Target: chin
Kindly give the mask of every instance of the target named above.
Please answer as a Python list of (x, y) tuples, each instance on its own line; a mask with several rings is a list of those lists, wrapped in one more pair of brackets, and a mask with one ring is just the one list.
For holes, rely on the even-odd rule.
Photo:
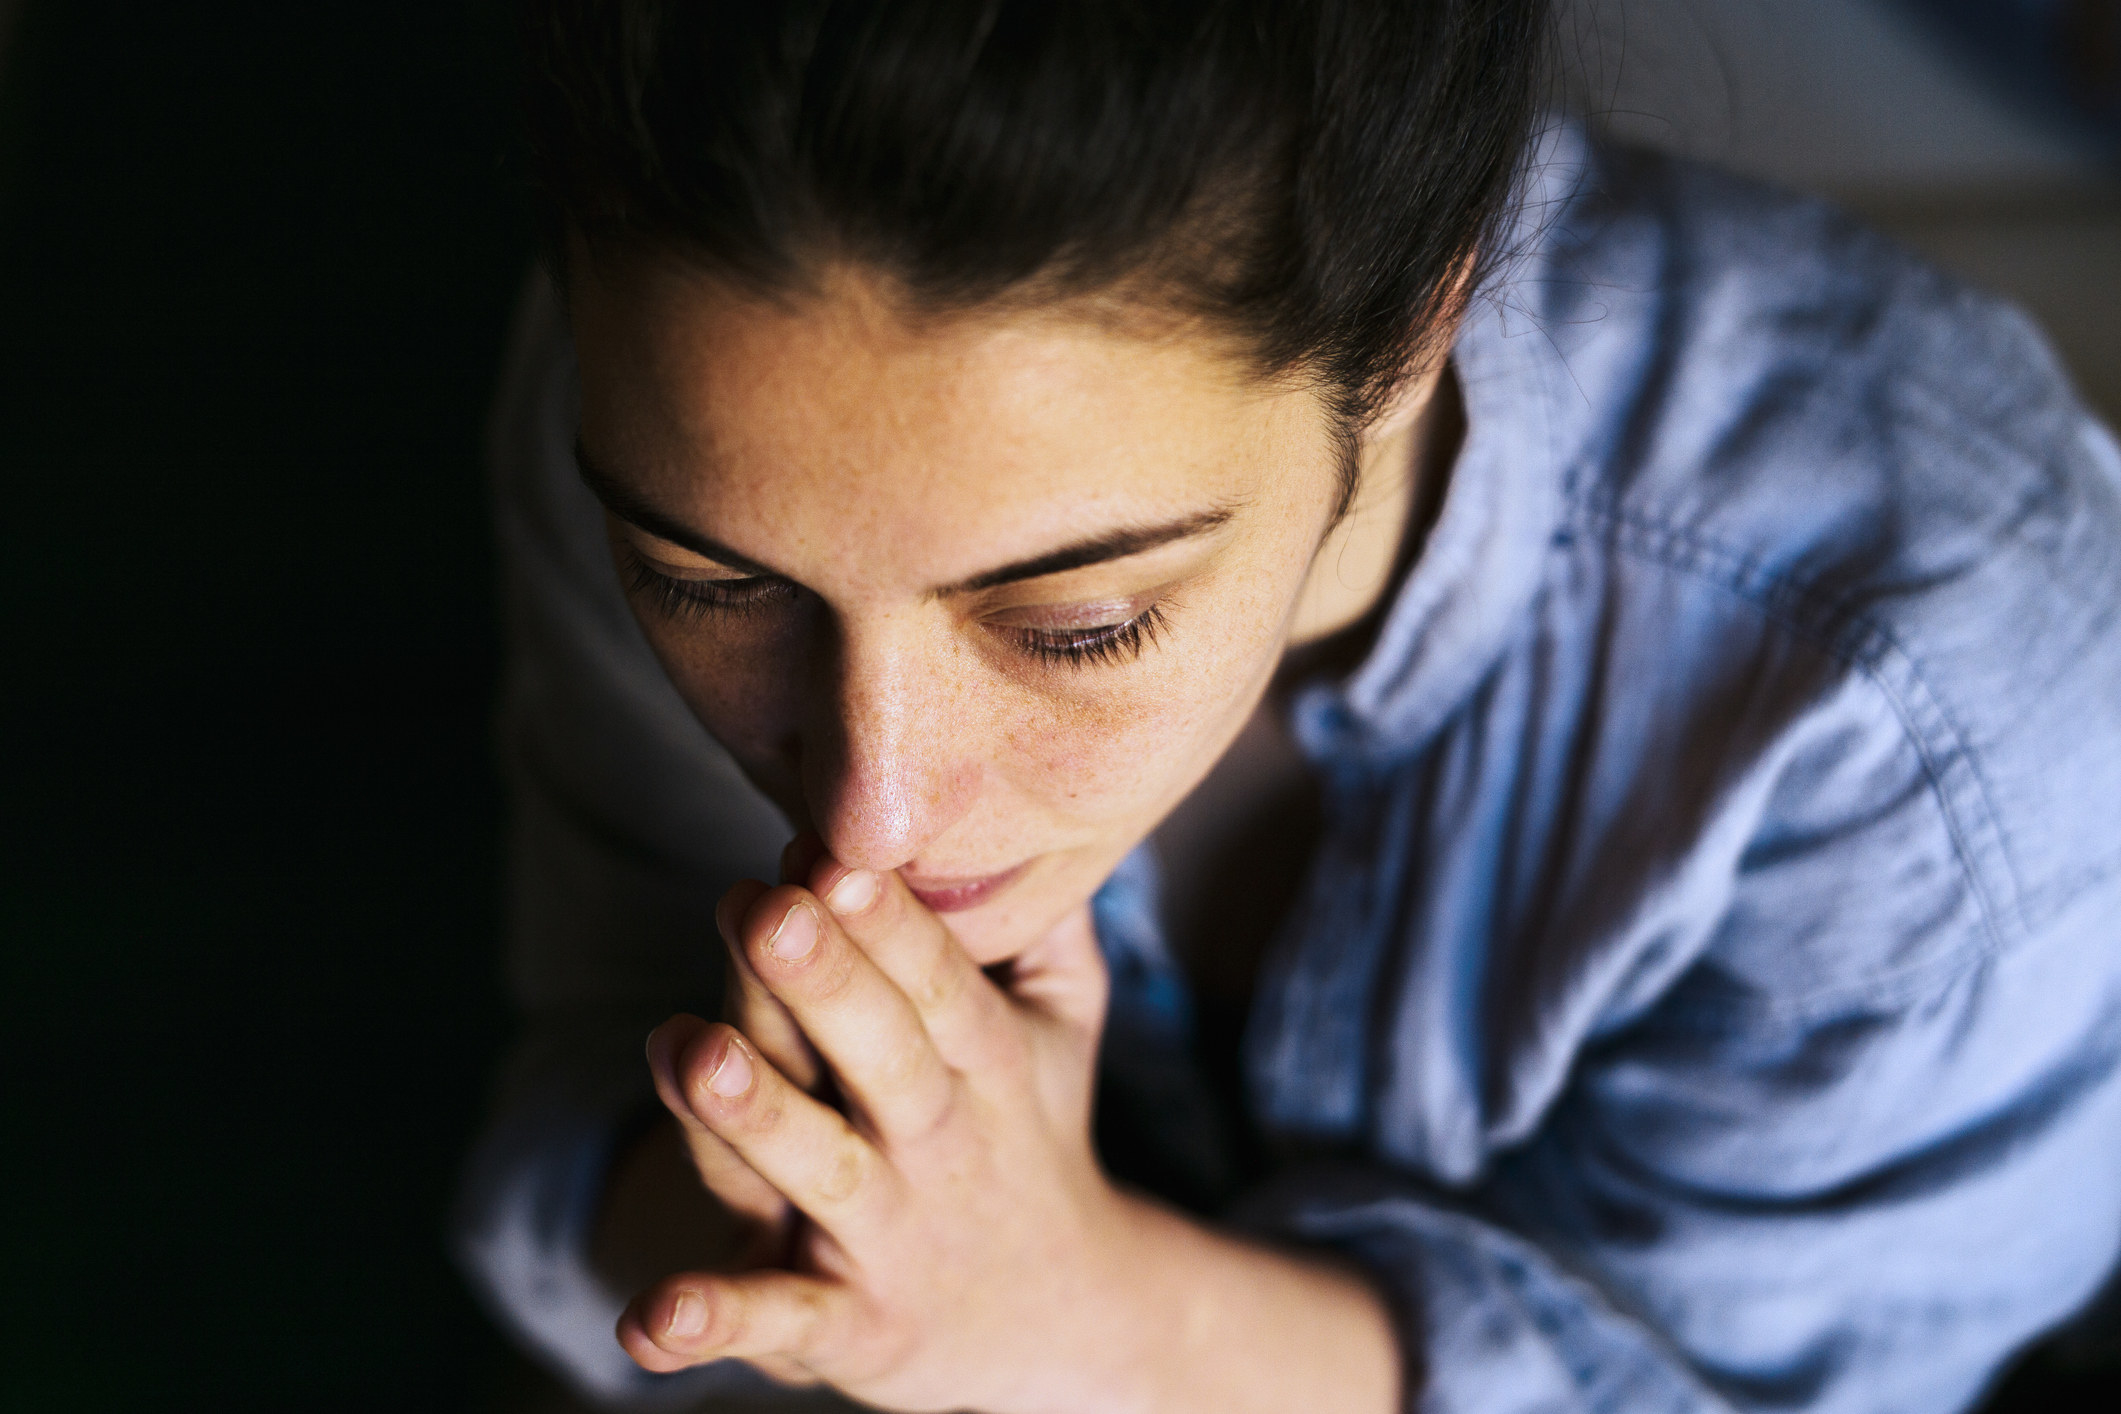
[(1040, 943), (1088, 899), (1094, 889), (1057, 891), (1050, 888), (1014, 890), (979, 905), (941, 915), (945, 924), (976, 963), (983, 967), (1009, 962)]
[[(959, 943), (979, 966), (988, 967), (1011, 961), (1037, 943), (1050, 930), (1013, 917), (982, 918), (977, 915), (987, 910), (975, 910), (948, 916), (943, 920)], [(1004, 911), (996, 908), (995, 913), (1000, 916)]]

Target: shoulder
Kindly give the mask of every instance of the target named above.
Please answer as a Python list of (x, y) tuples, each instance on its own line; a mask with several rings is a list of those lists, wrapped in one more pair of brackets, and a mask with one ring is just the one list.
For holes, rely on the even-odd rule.
[(1880, 702), (1909, 769), (1942, 812), (1942, 826), (1996, 933), (2033, 929), (2095, 882), (2121, 875), (2121, 833), (2105, 817), (2121, 790), (2121, 460), (2110, 434), (2080, 405), (2039, 331), (2008, 305), (1964, 286), (1829, 207), (1680, 163), (1626, 153), (1593, 155), (1567, 214), (1548, 235), (1538, 308), (1583, 403), (1572, 415), (1567, 514), (1592, 553), (1692, 585), (1732, 619), (1749, 619), (1808, 644), (1842, 666), (1849, 690)]

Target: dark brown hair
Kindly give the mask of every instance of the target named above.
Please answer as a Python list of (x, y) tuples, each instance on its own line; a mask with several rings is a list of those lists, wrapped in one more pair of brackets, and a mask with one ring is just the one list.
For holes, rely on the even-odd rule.
[(852, 258), (885, 271), (924, 309), (1118, 290), (1219, 322), (1272, 374), (1298, 370), (1317, 380), (1348, 428), (1361, 425), (1420, 361), (1498, 242), (1538, 106), (1546, 26), (1543, 0), (522, 0), (528, 130), (549, 248), (649, 242), (766, 289), (797, 288), (822, 259)]

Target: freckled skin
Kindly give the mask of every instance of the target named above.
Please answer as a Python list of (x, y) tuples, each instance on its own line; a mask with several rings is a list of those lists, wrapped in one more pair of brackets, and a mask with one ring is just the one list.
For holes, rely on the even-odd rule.
[[(848, 866), (904, 870), (910, 879), (969, 880), (1026, 864), (1015, 881), (948, 922), (976, 961), (1009, 959), (1054, 928), (1209, 770), (1253, 711), (1291, 637), (1339, 497), (1338, 459), (1320, 399), (1300, 386), (1267, 384), (1198, 329), (1130, 327), (1063, 307), (914, 318), (873, 277), (831, 270), (814, 291), (768, 302), (666, 262), (578, 263), (569, 296), (583, 381), (582, 444), (601, 470), (669, 518), (770, 569), (802, 592), (767, 606), (678, 618), (636, 592), (635, 613), (677, 690), (769, 798)], [(1159, 604), (1166, 623), (1134, 660), (1080, 665), (1039, 661), (1011, 631), (1072, 605)], [(1232, 514), (1213, 531), (1127, 558), (980, 593), (937, 596), (935, 589), (1091, 537), (1221, 510)], [(680, 578), (745, 574), (613, 519), (614, 548)]]

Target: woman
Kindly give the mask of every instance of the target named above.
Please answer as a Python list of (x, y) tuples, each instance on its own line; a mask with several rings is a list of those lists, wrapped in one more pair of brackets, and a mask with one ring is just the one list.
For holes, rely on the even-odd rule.
[(502, 515), (517, 615), (508, 718), (518, 801), (515, 981), (532, 1025), (466, 1191), (461, 1250), (498, 1312), (586, 1389), (610, 1399), (679, 1402), (772, 1377), (894, 1408), (1012, 1410), (1961, 1408), (2014, 1348), (2085, 1300), (2121, 1244), (2121, 938), (2121, 461), (2022, 322), (1813, 206), (1534, 127), (1541, 7), (1507, 0), (675, 5), (530, 5), (531, 125), (567, 321), (533, 314), (501, 429)]

